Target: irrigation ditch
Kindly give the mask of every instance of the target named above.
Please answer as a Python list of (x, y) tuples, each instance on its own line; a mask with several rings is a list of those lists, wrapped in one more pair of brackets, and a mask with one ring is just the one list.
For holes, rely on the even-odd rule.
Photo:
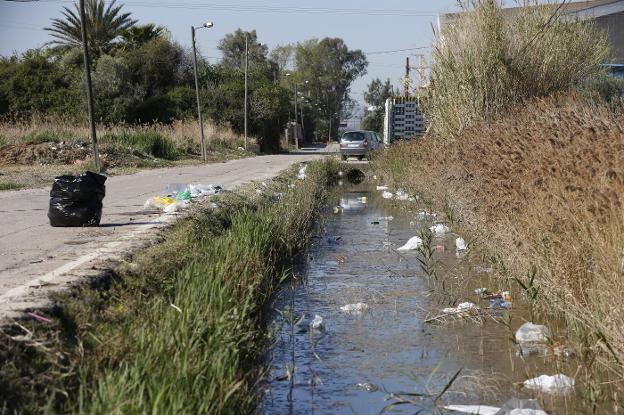
[(298, 413), (462, 413), (494, 413), (506, 404), (541, 408), (549, 414), (588, 413), (600, 407), (587, 399), (587, 388), (582, 383), (563, 390), (548, 391), (525, 384), (541, 375), (564, 374), (574, 378), (579, 366), (557, 321), (548, 321), (549, 335), (529, 348), (518, 348), (517, 331), (525, 322), (533, 320), (529, 291), (505, 277), (505, 265), (481, 250), (449, 212), (435, 212), (414, 195), (384, 187), (367, 165), (345, 165), (329, 159), (297, 167), (267, 183), (258, 183), (208, 200), (162, 234), (159, 241), (102, 277), (55, 296), (53, 309), (40, 311), (46, 320), (24, 320), (3, 328), (0, 343), (0, 413), (189, 413), (248, 413), (271, 414)]

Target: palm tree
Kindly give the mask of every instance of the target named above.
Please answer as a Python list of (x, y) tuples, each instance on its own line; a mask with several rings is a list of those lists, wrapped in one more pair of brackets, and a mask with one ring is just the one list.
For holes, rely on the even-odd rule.
[(158, 26), (152, 23), (149, 23), (144, 25), (135, 25), (126, 30), (121, 33), (122, 42), (121, 47), (125, 49), (136, 49), (153, 40), (166, 36), (167, 32), (166, 28), (162, 26)]
[[(126, 30), (133, 26), (137, 21), (130, 18), (131, 13), (120, 13), (122, 5), (116, 6), (116, 0), (112, 0), (106, 8), (105, 0), (86, 0), (85, 7), (87, 34), (87, 42), (89, 50), (96, 54), (105, 53), (111, 49), (116, 39)], [(78, 4), (74, 4), (75, 11), (65, 7), (62, 13), (65, 18), (53, 18), (51, 27), (45, 28), (55, 39), (49, 43), (62, 49), (80, 46), (82, 41), (81, 30), (80, 13)]]

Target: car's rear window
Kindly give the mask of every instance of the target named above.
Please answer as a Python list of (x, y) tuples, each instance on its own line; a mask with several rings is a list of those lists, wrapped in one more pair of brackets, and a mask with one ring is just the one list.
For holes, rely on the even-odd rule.
[(362, 141), (366, 138), (364, 133), (360, 132), (348, 132), (342, 135), (342, 141), (347, 141), (345, 142), (354, 141)]

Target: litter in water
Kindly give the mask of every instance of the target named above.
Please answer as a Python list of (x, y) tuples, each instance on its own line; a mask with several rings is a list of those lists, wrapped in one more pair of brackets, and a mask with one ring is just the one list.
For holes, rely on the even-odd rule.
[(437, 215), (434, 213), (430, 213), (424, 210), (422, 210), (416, 214), (416, 219), (419, 220), (425, 220), (431, 218), (435, 218)]
[(467, 245), (465, 241), (462, 237), (458, 237), (455, 242), (456, 244), (456, 249), (458, 252), (465, 251), (468, 249)]
[(369, 306), (365, 303), (360, 302), (353, 304), (348, 304), (344, 306), (340, 307), (340, 310), (347, 313), (351, 313), (358, 314), (368, 310)]
[(515, 335), (516, 342), (521, 343), (547, 343), (550, 336), (549, 330), (546, 326), (542, 325), (538, 325), (528, 322), (522, 325), (517, 331)]
[(321, 316), (317, 314), (314, 318), (310, 324), (310, 328), (314, 330), (323, 331), (325, 328), (324, 320)]
[(356, 385), (357, 389), (358, 389), (366, 391), (372, 393), (372, 392), (376, 392), (378, 389), (379, 388), (375, 385), (370, 383), (359, 383)]
[(483, 405), (448, 405), (443, 408), (452, 411), (475, 415), (549, 415), (544, 411), (543, 411), (536, 400), (532, 399), (522, 399), (512, 398), (505, 403), (502, 408)]
[(402, 251), (415, 250), (422, 246), (423, 242), (421, 238), (417, 236), (413, 236), (415, 237), (410, 238), (404, 245), (396, 249), (399, 251)]
[(430, 231), (436, 236), (441, 236), (449, 232), (451, 230), (450, 229), (447, 225), (443, 224), (437, 224), (430, 227)]
[(441, 311), (445, 314), (471, 315), (477, 314), (480, 309), (477, 305), (471, 302), (464, 302), (457, 305), (459, 306), (453, 308), (453, 307), (445, 308)]
[(524, 381), (524, 386), (529, 389), (536, 390), (546, 393), (553, 394), (566, 394), (572, 392), (574, 389), (575, 381), (574, 379), (562, 374), (558, 374), (552, 376), (544, 375)]

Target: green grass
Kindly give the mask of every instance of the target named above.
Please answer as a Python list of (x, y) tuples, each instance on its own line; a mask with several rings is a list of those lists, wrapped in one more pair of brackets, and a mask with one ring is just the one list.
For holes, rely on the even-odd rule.
[(53, 327), (32, 323), (28, 326), (36, 339), (46, 339), (46, 348), (28, 347), (22, 342), (3, 340), (0, 346), (0, 381), (7, 412), (42, 413), (44, 406), (53, 413), (144, 414), (251, 413), (256, 406), (258, 397), (254, 384), (262, 368), (261, 360), (268, 343), (263, 327), (263, 310), (291, 266), (293, 257), (306, 246), (320, 206), (326, 195), (327, 186), (337, 169), (337, 162), (329, 161), (310, 163), (305, 181), (297, 181), (294, 189), (288, 189), (289, 180), (276, 180), (275, 190), (285, 194), (276, 204), (267, 197), (228, 193), (219, 199), (219, 209), (204, 208), (167, 231), (163, 242), (138, 254), (132, 263), (119, 268), (115, 275), (95, 289), (86, 286), (59, 298)]
[(104, 144), (117, 144), (129, 147), (151, 155), (155, 157), (170, 160), (176, 159), (178, 153), (174, 142), (169, 138), (155, 131), (129, 131), (118, 133), (106, 133), (101, 136), (100, 141)]
[(84, 141), (86, 140), (74, 135), (67, 133), (59, 133), (61, 132), (42, 130), (44, 131), (36, 131), (28, 134), (22, 137), (22, 141), (28, 143), (36, 144), (41, 143), (53, 142), (57, 143), (64, 142), (71, 142)]
[(13, 190), (17, 190), (26, 187), (26, 185), (18, 183), (10, 182), (0, 182), (0, 191)]

